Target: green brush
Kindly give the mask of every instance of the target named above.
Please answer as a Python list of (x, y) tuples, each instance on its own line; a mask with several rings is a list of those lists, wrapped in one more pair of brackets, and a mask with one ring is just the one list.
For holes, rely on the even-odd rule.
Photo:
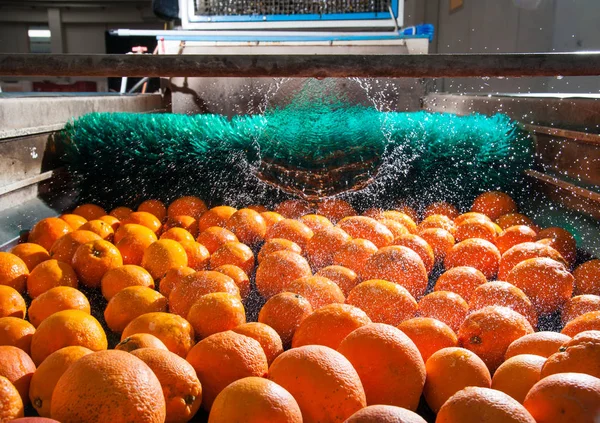
[(463, 116), (422, 112), (403, 113), (378, 111), (374, 108), (349, 105), (338, 99), (310, 99), (302, 98), (285, 107), (271, 110), (262, 115), (238, 116), (230, 120), (218, 115), (95, 113), (81, 117), (68, 124), (60, 138), (67, 167), (75, 177), (80, 189), (80, 201), (95, 202), (110, 208), (119, 205), (135, 206), (144, 199), (155, 198), (167, 201), (182, 195), (197, 195), (212, 204), (223, 203), (241, 206), (251, 203), (270, 205), (297, 195), (304, 195), (311, 199), (337, 194), (360, 209), (374, 205), (391, 205), (400, 199), (411, 198), (424, 203), (440, 200), (449, 201), (460, 206), (470, 204), (475, 195), (485, 190), (500, 189), (517, 195), (524, 188), (521, 182), (523, 171), (533, 166), (533, 146), (531, 137), (505, 115), (486, 116), (478, 114)]

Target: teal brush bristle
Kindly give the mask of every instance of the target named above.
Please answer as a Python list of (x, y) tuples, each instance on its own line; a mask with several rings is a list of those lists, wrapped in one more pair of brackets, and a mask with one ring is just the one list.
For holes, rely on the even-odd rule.
[(461, 206), (470, 203), (475, 195), (485, 190), (496, 189), (515, 192), (522, 188), (523, 171), (533, 165), (533, 149), (531, 137), (505, 115), (486, 116), (475, 114), (464, 116), (423, 112), (406, 113), (382, 112), (364, 106), (348, 106), (340, 102), (304, 101), (257, 116), (239, 116), (230, 120), (218, 115), (95, 113), (73, 120), (63, 131), (64, 160), (80, 187), (80, 201), (93, 201), (110, 208), (120, 204), (134, 206), (148, 197), (168, 201), (180, 195), (194, 194), (212, 203), (226, 202), (239, 206), (254, 202), (271, 205), (290, 196), (280, 189), (262, 182), (255, 174), (262, 160), (272, 161), (301, 169), (319, 169), (377, 158), (381, 163), (373, 183), (360, 191), (350, 191), (340, 195), (356, 205), (389, 204), (401, 198), (412, 198), (422, 202), (446, 200)]

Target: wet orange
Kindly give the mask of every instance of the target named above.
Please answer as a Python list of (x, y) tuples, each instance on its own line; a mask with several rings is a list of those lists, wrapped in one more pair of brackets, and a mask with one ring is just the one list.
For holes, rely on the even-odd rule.
[(262, 212), (261, 215), (265, 221), (267, 228), (268, 229), (276, 223), (280, 221), (285, 219), (285, 217), (278, 213), (271, 211), (265, 211), (267, 212)]
[(186, 266), (180, 267), (175, 267), (168, 270), (165, 275), (160, 281), (159, 286), (159, 290), (161, 294), (168, 298), (173, 288), (185, 277), (195, 272), (195, 270), (191, 268)]
[(502, 192), (496, 191), (489, 191), (491, 192), (486, 192), (480, 195), (475, 199), (471, 208), (471, 211), (484, 214), (493, 220), (494, 220), (508, 213), (513, 213), (518, 211), (515, 201), (508, 195)]
[(417, 303), (413, 296), (401, 285), (391, 282), (383, 280), (368, 280), (357, 285), (351, 290), (346, 300), (347, 303), (356, 307), (364, 311), (374, 323), (384, 323), (395, 326), (406, 320), (415, 317), (417, 310)]
[(149, 199), (144, 201), (138, 206), (137, 211), (146, 212), (153, 214), (155, 216), (162, 222), (164, 221), (167, 215), (167, 211), (166, 207), (162, 201), (153, 199)]
[(117, 230), (120, 225), (120, 220), (112, 216), (107, 215), (105, 216), (101, 216), (98, 220), (103, 222), (108, 225), (113, 229), (113, 232)]
[(506, 282), (496, 281), (483, 284), (476, 288), (469, 302), (469, 311), (472, 312), (480, 309), (484, 307), (493, 305), (507, 307), (519, 313), (527, 318), (533, 328), (537, 327), (538, 320), (537, 313), (532, 303), (522, 290), (511, 284)]
[(476, 268), (480, 271), (489, 279), (493, 278), (497, 273), (501, 256), (496, 246), (490, 242), (479, 238), (471, 238), (455, 244), (447, 254), (444, 263), (445, 268), (448, 269), (459, 266), (467, 266)]
[(434, 287), (435, 291), (448, 291), (457, 293), (466, 301), (470, 301), (471, 296), (477, 287), (487, 282), (485, 275), (475, 268), (466, 266), (458, 266), (447, 270), (438, 278)]
[(481, 220), (491, 221), (491, 219), (486, 215), (482, 213), (476, 212), (471, 211), (471, 212), (464, 213), (460, 215), (453, 219), (454, 224), (457, 225), (461, 224), (465, 220), (473, 218), (477, 218)]
[(30, 243), (23, 243), (13, 247), (10, 251), (10, 253), (15, 255), (21, 259), (26, 265), (30, 272), (39, 264), (42, 262), (50, 259), (50, 256), (47, 250), (38, 244)]
[(217, 292), (204, 295), (197, 300), (191, 307), (186, 318), (191, 324), (198, 339), (202, 339), (216, 333), (230, 330), (242, 324), (246, 323), (245, 309), (239, 297), (225, 292)]
[(393, 235), (395, 239), (400, 236), (405, 235), (410, 233), (407, 228), (397, 221), (390, 219), (381, 218), (376, 220), (383, 224)]
[(213, 208), (212, 208), (204, 213), (202, 215), (198, 220), (198, 230), (202, 232), (210, 227), (216, 226), (219, 227), (224, 227), (231, 216), (237, 212), (236, 208), (228, 206), (218, 206)]
[(349, 241), (339, 248), (333, 255), (333, 261), (334, 265), (339, 265), (351, 269), (360, 276), (363, 274), (365, 264), (372, 255), (376, 253), (379, 248), (369, 240), (357, 238)]
[(522, 225), (512, 226), (503, 230), (502, 234), (495, 239), (495, 244), (498, 248), (501, 254), (502, 254), (512, 247), (525, 242), (535, 242), (536, 238), (536, 232), (528, 226)]
[(346, 201), (339, 199), (332, 199), (327, 199), (320, 202), (317, 205), (316, 213), (324, 216), (330, 220), (335, 223), (346, 217), (358, 215), (357, 214), (356, 210)]
[(80, 245), (73, 256), (72, 265), (80, 281), (83, 285), (94, 288), (99, 286), (104, 275), (109, 270), (123, 265), (122, 257), (118, 249), (112, 244), (107, 241), (101, 240), (96, 240)]
[(48, 290), (40, 295), (32, 301), (29, 310), (29, 321), (37, 328), (47, 317), (59, 311), (66, 310), (79, 310), (89, 314), (91, 313), (90, 303), (84, 294), (75, 288), (64, 286), (60, 286)]
[(541, 244), (537, 242), (525, 242), (510, 248), (503, 254), (499, 264), (498, 275), (498, 280), (506, 280), (510, 271), (518, 264), (523, 261), (531, 258), (542, 257), (550, 258), (566, 265), (566, 262), (558, 251), (549, 246)]
[(160, 230), (162, 225), (160, 220), (154, 215), (148, 212), (143, 212), (137, 211), (130, 214), (124, 219), (120, 223), (124, 225), (127, 224), (139, 224), (148, 228), (157, 234)]
[(179, 198), (175, 200), (168, 206), (167, 213), (168, 217), (184, 216), (190, 216), (197, 220), (201, 217), (203, 213), (207, 211), (206, 203), (197, 197), (193, 196), (185, 196)]
[(0, 317), (15, 317), (23, 319), (25, 318), (27, 311), (27, 307), (24, 299), (18, 291), (11, 287), (6, 285), (0, 285)]
[(538, 232), (538, 240), (542, 243), (550, 246), (560, 253), (570, 266), (574, 265), (577, 255), (577, 247), (575, 239), (571, 233), (564, 229), (559, 227), (549, 227)]
[(447, 291), (435, 291), (420, 299), (418, 305), (418, 316), (438, 319), (446, 324), (456, 332), (457, 332), (464, 321), (469, 311), (468, 303), (459, 295), (455, 293)]
[(494, 243), (497, 236), (495, 225), (492, 221), (475, 218), (469, 218), (457, 225), (453, 235), (458, 243), (467, 239), (474, 238), (484, 239)]
[(424, 317), (416, 317), (404, 321), (396, 327), (405, 333), (415, 344), (419, 350), (424, 362), (426, 362), (432, 354), (444, 348), (453, 347), (458, 347), (458, 339), (454, 331), (446, 324), (436, 319)]
[(558, 351), (546, 359), (541, 372), (541, 377), (545, 377), (552, 374), (573, 372), (587, 374), (596, 377), (600, 377), (600, 330), (589, 330), (578, 333), (571, 339), (562, 345)]
[(59, 217), (59, 218), (65, 221), (74, 231), (80, 228), (83, 224), (87, 222), (87, 219), (79, 215), (73, 214), (64, 214), (60, 216)]
[(159, 279), (163, 277), (169, 269), (175, 267), (188, 266), (188, 260), (187, 255), (181, 244), (173, 240), (167, 239), (162, 239), (153, 243), (147, 247), (143, 254), (141, 266), (147, 270), (154, 279)]
[(117, 333), (121, 333), (131, 321), (143, 314), (154, 312), (167, 312), (167, 298), (158, 292), (145, 286), (130, 286), (121, 290), (111, 297), (104, 311), (104, 318), (110, 330)]
[(47, 250), (51, 248), (53, 243), (61, 237), (66, 234), (74, 230), (68, 224), (68, 223), (61, 219), (53, 217), (49, 217), (41, 220), (35, 224), (29, 233), (28, 242), (38, 244)]
[(54, 287), (62, 286), (66, 286), (74, 288), (78, 288), (78, 278), (72, 267), (66, 263), (51, 259), (40, 264), (32, 271), (27, 279), (27, 290), (28, 294), (31, 298), (35, 298)]
[(0, 252), (0, 285), (5, 285), (13, 288), (22, 294), (25, 291), (26, 283), (29, 273), (29, 271), (24, 261), (15, 255), (4, 252)]
[(210, 258), (210, 263), (209, 265), (211, 269), (229, 264), (240, 267), (246, 274), (251, 274), (254, 270), (255, 259), (252, 250), (246, 245), (240, 242), (230, 242), (223, 245), (212, 254)]
[(322, 345), (327, 346), (333, 349), (337, 349), (344, 338), (356, 329), (365, 325), (372, 323), (366, 313), (360, 309), (351, 305), (345, 304), (329, 304), (315, 310), (311, 315), (305, 318), (295, 332), (292, 342), (292, 348), (308, 345)]
[(0, 377), (6, 378), (16, 389), (24, 405), (29, 405), (29, 399), (28, 395), (31, 379), (36, 369), (35, 365), (31, 359), (24, 351), (17, 347), (5, 345), (0, 347)]
[(87, 220), (93, 220), (107, 214), (105, 210), (101, 207), (97, 205), (88, 203), (77, 206), (72, 213), (83, 217)]
[(360, 281), (359, 277), (355, 272), (348, 268), (341, 266), (335, 265), (331, 265), (333, 266), (328, 266), (321, 269), (314, 275), (321, 276), (329, 279), (338, 285), (344, 294), (346, 296)]
[(453, 205), (449, 203), (445, 202), (437, 202), (429, 205), (425, 208), (423, 212), (424, 218), (426, 218), (432, 215), (444, 215), (452, 219), (456, 218), (460, 214), (458, 209)]
[(10, 345), (21, 349), (30, 355), (30, 348), (32, 337), (35, 332), (34, 326), (30, 323), (20, 318), (14, 317), (0, 317), (0, 345)]
[(296, 279), (287, 284), (283, 290), (285, 292), (290, 292), (301, 295), (309, 301), (313, 309), (316, 310), (325, 305), (336, 303), (345, 303), (345, 297), (342, 291), (335, 283), (328, 279), (320, 276), (307, 276)]
[(154, 280), (148, 271), (139, 266), (133, 265), (125, 265), (120, 267), (114, 268), (106, 272), (102, 278), (101, 283), (101, 288), (102, 294), (108, 302), (111, 298), (119, 292), (124, 289), (131, 286), (142, 286), (154, 289)]
[(384, 247), (390, 245), (394, 240), (394, 236), (390, 230), (384, 225), (374, 219), (364, 216), (353, 216), (342, 219), (338, 224), (338, 227), (346, 232), (350, 237), (355, 238), (366, 239), (372, 242), (378, 248)]
[(117, 243), (126, 238), (134, 238), (141, 242), (144, 245), (149, 245), (153, 242), (157, 241), (158, 239), (156, 235), (153, 231), (146, 227), (142, 225), (136, 224), (122, 224), (116, 232), (115, 231), (114, 242)]
[(508, 213), (496, 218), (495, 223), (497, 224), (504, 230), (512, 226), (523, 225), (527, 226), (534, 230), (536, 233), (539, 231), (539, 227), (533, 222), (533, 220), (523, 214), (517, 213)]
[(287, 219), (295, 219), (299, 218), (304, 215), (309, 214), (313, 211), (309, 203), (303, 200), (285, 200), (276, 207), (274, 211), (279, 214), (283, 216)]
[(592, 312), (585, 313), (575, 318), (567, 323), (562, 330), (561, 333), (572, 337), (581, 332), (593, 330), (600, 331), (600, 311), (590, 311)]
[(419, 236), (426, 241), (433, 251), (436, 263), (442, 263), (447, 253), (455, 244), (455, 239), (451, 233), (441, 228), (429, 228), (427, 229), (423, 229), (419, 231)]
[(505, 361), (512, 357), (523, 354), (533, 354), (543, 357), (547, 357), (559, 351), (559, 349), (564, 343), (568, 342), (571, 338), (563, 334), (549, 331), (543, 331), (529, 334), (517, 339), (510, 344), (505, 354)]
[(177, 227), (174, 227), (167, 230), (161, 234), (160, 239), (170, 239), (174, 240), (178, 242), (187, 241), (195, 241), (194, 237), (192, 236), (190, 232), (185, 229)]
[(289, 251), (277, 251), (268, 255), (262, 260), (257, 269), (255, 278), (257, 290), (263, 297), (268, 298), (283, 291), (286, 286), (292, 281), (301, 277), (308, 276), (312, 274), (310, 266), (304, 257), (296, 253)]
[(49, 250), (49, 254), (51, 258), (70, 264), (71, 264), (76, 251), (79, 246), (86, 243), (101, 239), (100, 236), (90, 231), (76, 230), (63, 236), (56, 241)]
[(229, 264), (227, 264), (214, 268), (213, 270), (221, 273), (232, 278), (239, 289), (242, 300), (246, 299), (250, 292), (251, 286), (249, 278), (247, 274), (238, 266)]
[(97, 219), (95, 220), (90, 220), (83, 225), (77, 230), (84, 230), (89, 231), (95, 233), (105, 240), (112, 242), (114, 235), (114, 230), (112, 226), (108, 223), (107, 223), (102, 220)]
[(318, 214), (308, 214), (308, 215), (301, 216), (299, 220), (312, 230), (314, 232), (318, 231), (325, 228), (329, 228), (334, 226), (332, 222), (326, 217)]
[(248, 322), (240, 325), (231, 330), (235, 332), (249, 337), (254, 339), (260, 343), (267, 358), (268, 366), (283, 352), (283, 345), (280, 337), (276, 331), (266, 324), (258, 322)]
[(195, 241), (181, 241), (180, 243), (184, 250), (186, 254), (188, 261), (187, 266), (197, 271), (206, 269), (209, 265), (210, 259), (210, 254), (206, 247), (199, 243)]
[(424, 219), (418, 226), (418, 230), (421, 231), (427, 229), (436, 228), (443, 229), (453, 234), (455, 230), (455, 223), (448, 216), (443, 215), (435, 214), (437, 215), (432, 215)]
[(313, 270), (317, 271), (322, 268), (333, 264), (333, 256), (344, 244), (351, 240), (351, 237), (343, 230), (337, 227), (331, 227), (322, 229), (314, 233), (314, 235), (307, 243), (305, 250), (305, 254)]
[(510, 396), (520, 403), (522, 403), (530, 389), (540, 380), (542, 367), (546, 361), (545, 358), (537, 355), (531, 355), (526, 354), (512, 357), (501, 364), (495, 372), (492, 379), (492, 388), (501, 391)]
[(129, 352), (142, 348), (155, 348), (164, 350), (168, 350), (162, 341), (155, 336), (150, 334), (144, 333), (137, 333), (130, 336), (120, 341), (115, 347), (116, 350), (120, 350), (124, 351)]
[(302, 254), (302, 249), (295, 243), (289, 240), (280, 238), (274, 238), (265, 242), (257, 256), (257, 261), (260, 263), (267, 255), (276, 251), (287, 250), (298, 254)]
[(422, 238), (416, 235), (410, 234), (405, 235), (394, 238), (393, 245), (397, 245), (406, 247), (412, 250), (418, 254), (422, 261), (428, 274), (431, 272), (435, 263), (435, 256), (433, 250), (429, 244)]
[(128, 207), (120, 206), (121, 207), (117, 207), (110, 211), (109, 216), (110, 216), (114, 217), (120, 221), (121, 220), (125, 219), (128, 215), (132, 213), (133, 211), (132, 209)]
[(233, 214), (227, 221), (225, 227), (235, 234), (239, 240), (241, 242), (248, 245), (256, 245), (264, 240), (267, 229), (266, 223), (260, 213), (250, 209), (240, 209)]
[(398, 210), (386, 210), (382, 211), (378, 218), (379, 219), (388, 219), (393, 220), (403, 225), (410, 232), (408, 233), (416, 234), (417, 230), (417, 226), (414, 219), (409, 215)]
[(265, 240), (276, 238), (280, 238), (287, 239), (296, 243), (305, 251), (308, 242), (314, 234), (310, 228), (303, 223), (297, 220), (285, 219), (274, 224), (266, 231)]
[(169, 216), (166, 221), (161, 230), (167, 230), (174, 227), (179, 227), (187, 230), (194, 236), (198, 236), (199, 231), (198, 228), (198, 221), (191, 216), (185, 215), (181, 215), (177, 216)]
[(573, 275), (575, 279), (574, 291), (574, 295), (591, 294), (600, 296), (600, 284), (597, 283), (600, 279), (600, 259), (593, 259), (581, 264), (574, 270)]
[(565, 324), (577, 317), (588, 312), (595, 311), (600, 311), (600, 296), (596, 295), (579, 295), (569, 299), (563, 306), (561, 310), (561, 319), (563, 324)]
[(355, 413), (346, 420), (346, 423), (395, 423), (399, 422), (406, 423), (426, 423), (426, 421), (416, 413), (401, 407), (386, 405), (371, 405), (360, 410)]
[(232, 232), (227, 229), (215, 226), (208, 228), (198, 235), (196, 241), (206, 247), (210, 254), (212, 254), (222, 246), (227, 243), (232, 242), (239, 242), (238, 238)]
[(295, 332), (303, 320), (314, 311), (309, 301), (301, 295), (289, 292), (283, 292), (273, 296), (264, 304), (259, 313), (258, 321), (271, 327), (277, 332), (281, 339), (283, 346), (287, 347), (291, 346), (292, 339)]

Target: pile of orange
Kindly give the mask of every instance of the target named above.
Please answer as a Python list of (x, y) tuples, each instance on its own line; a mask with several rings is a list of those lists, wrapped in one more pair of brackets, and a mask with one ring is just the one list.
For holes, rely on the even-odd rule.
[[(258, 204), (239, 209), (228, 206), (208, 207), (201, 199), (188, 195), (166, 205), (157, 200), (146, 200), (135, 209), (121, 206), (109, 212), (94, 204), (82, 204), (67, 214), (41, 220), (30, 231), (28, 241), (0, 254), (0, 421), (10, 421), (30, 413), (62, 422), (236, 422), (421, 422), (425, 421), (452, 422), (595, 422), (600, 416), (600, 260), (590, 260), (576, 266), (577, 244), (570, 232), (558, 227), (541, 228), (520, 212), (513, 198), (501, 192), (486, 192), (475, 199), (470, 211), (463, 213), (450, 203), (429, 204), (421, 214), (404, 204), (393, 210), (369, 209), (361, 216), (346, 200), (330, 199), (315, 205), (299, 200), (287, 200), (271, 211)], [(544, 330), (552, 320), (561, 333)]]

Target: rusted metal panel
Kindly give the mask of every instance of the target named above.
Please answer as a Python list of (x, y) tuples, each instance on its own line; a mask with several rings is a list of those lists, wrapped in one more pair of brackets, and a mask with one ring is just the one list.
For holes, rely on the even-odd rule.
[(157, 77), (320, 77), (484, 77), (557, 76), (589, 76), (600, 75), (600, 53), (585, 53), (467, 54), (397, 55), (238, 55), (234, 56), (220, 55), (203, 56), (197, 55), (92, 55), (6, 54), (0, 55), (0, 76), (93, 76), (116, 77), (122, 76)]

